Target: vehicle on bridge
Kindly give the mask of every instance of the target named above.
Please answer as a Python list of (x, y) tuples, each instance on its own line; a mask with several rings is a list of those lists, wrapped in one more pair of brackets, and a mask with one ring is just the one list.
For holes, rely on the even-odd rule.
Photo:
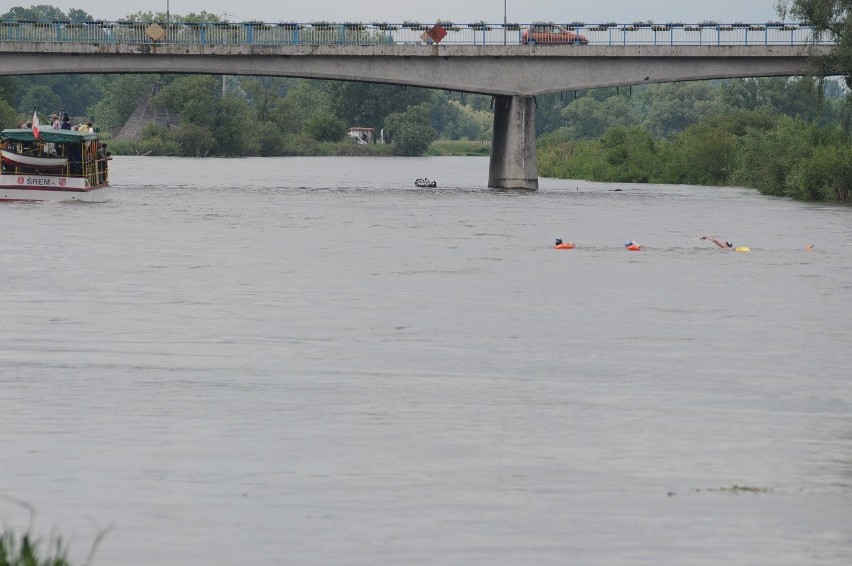
[(527, 44), (573, 44), (585, 45), (590, 42), (587, 37), (578, 33), (573, 32), (559, 25), (550, 23), (545, 24), (541, 23), (537, 23), (530, 26), (523, 31), (521, 37), (521, 42)]
[(31, 128), (7, 129), (0, 131), (0, 155), (2, 159), (0, 166), (0, 200), (24, 200), (28, 201), (63, 200), (97, 201), (103, 200), (105, 188), (109, 186), (107, 162), (109, 158), (101, 145), (98, 133), (48, 129), (41, 130), (36, 138)]

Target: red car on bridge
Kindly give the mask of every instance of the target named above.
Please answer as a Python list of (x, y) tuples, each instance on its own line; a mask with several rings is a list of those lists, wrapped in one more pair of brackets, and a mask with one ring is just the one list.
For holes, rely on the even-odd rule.
[(588, 37), (571, 31), (557, 24), (547, 23), (549, 24), (534, 24), (524, 30), (521, 36), (521, 42), (528, 44), (577, 44), (584, 45), (588, 44)]

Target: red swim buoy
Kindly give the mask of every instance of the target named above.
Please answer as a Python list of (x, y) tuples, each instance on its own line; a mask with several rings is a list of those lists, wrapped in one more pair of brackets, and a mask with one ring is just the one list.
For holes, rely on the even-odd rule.
[(626, 249), (630, 251), (640, 251), (641, 249), (640, 245), (636, 244), (632, 244), (626, 247)]
[(554, 246), (554, 249), (573, 249), (575, 248), (575, 244), (570, 242), (566, 243), (562, 243)]

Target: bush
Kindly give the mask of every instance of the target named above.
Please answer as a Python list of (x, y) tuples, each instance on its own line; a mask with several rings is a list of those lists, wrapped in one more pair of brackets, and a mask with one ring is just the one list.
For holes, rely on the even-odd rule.
[(813, 154), (807, 158), (800, 160), (793, 169), (789, 178), (787, 187), (789, 196), (802, 200), (835, 200), (844, 201), (848, 199), (852, 185), (852, 151), (850, 147), (821, 146), (814, 149)]
[(177, 146), (177, 153), (182, 156), (195, 157), (203, 157), (211, 154), (215, 152), (217, 147), (217, 143), (215, 138), (210, 130), (202, 126), (196, 125), (192, 123), (183, 122), (174, 132), (174, 139)]
[(323, 142), (333, 142), (341, 140), (346, 134), (346, 123), (333, 114), (328, 112), (319, 112), (305, 122), (305, 131), (312, 137), (318, 141)]
[(438, 132), (431, 126), (428, 103), (424, 103), (419, 105), (410, 107), (405, 111), (389, 115), (385, 122), (385, 128), (390, 137), (396, 154), (406, 156), (422, 156), (431, 143), (438, 137)]

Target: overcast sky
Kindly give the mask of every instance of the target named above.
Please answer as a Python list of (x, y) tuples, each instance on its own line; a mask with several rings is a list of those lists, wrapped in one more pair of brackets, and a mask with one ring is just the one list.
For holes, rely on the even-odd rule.
[(371, 22), (375, 21), (400, 22), (407, 20), (430, 23), (439, 19), (459, 23), (466, 23), (484, 20), (490, 23), (503, 22), (504, 1), (509, 22), (545, 21), (599, 23), (609, 22), (628, 23), (639, 21), (696, 23), (707, 20), (723, 23), (775, 21), (779, 19), (774, 8), (775, 0), (594, 0), (582, 2), (567, 0), (424, 0), (415, 1), (395, 0), (311, 0), (305, 1), (271, 0), (161, 0), (156, 2), (149, 0), (40, 0), (36, 2), (16, 2), (12, 0), (7, 6), (54, 5), (67, 12), (69, 8), (83, 9), (98, 19), (115, 20), (140, 10), (165, 11), (167, 4), (171, 13), (182, 14), (205, 11), (225, 16), (230, 21), (262, 20), (267, 22), (298, 21)]

